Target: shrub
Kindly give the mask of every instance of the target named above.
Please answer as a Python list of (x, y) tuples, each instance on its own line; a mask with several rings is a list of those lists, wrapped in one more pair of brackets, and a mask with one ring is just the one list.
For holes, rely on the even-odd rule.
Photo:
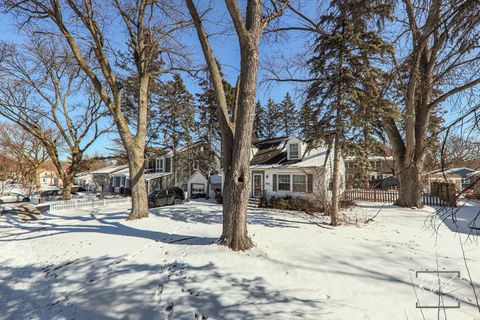
[[(306, 213), (317, 213), (319, 212), (326, 213), (328, 208), (324, 206), (323, 203), (317, 202), (307, 199), (297, 198), (293, 198), (289, 196), (283, 198), (277, 198), (273, 197), (268, 200), (264, 199), (263, 198), (260, 204), (260, 207), (279, 209), (286, 210), (298, 211), (302, 211)], [(341, 200), (339, 203), (339, 207), (342, 209), (350, 208), (354, 206), (354, 201), (348, 200)]]
[(269, 208), (281, 209), (285, 210), (302, 211), (307, 213), (320, 212), (324, 211), (324, 207), (310, 200), (306, 199), (288, 197), (280, 198), (276, 198), (274, 197), (266, 201), (262, 201), (261, 206)]

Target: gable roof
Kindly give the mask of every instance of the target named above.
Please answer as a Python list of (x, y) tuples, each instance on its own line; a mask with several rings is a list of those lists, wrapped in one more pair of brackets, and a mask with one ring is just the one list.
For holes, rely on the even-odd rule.
[[(307, 152), (303, 151), (302, 157), (301, 159), (289, 160), (287, 154), (287, 143), (292, 137), (278, 137), (276, 138), (254, 141), (253, 145), (257, 150), (250, 162), (250, 165), (257, 168), (276, 167), (307, 167), (324, 166), (328, 155), (328, 152), (326, 148), (318, 148), (312, 149)], [(301, 141), (303, 140), (295, 136), (295, 138)]]
[(91, 172), (93, 174), (108, 174), (113, 173), (126, 168), (129, 166), (127, 165), (123, 165), (119, 166), (110, 166), (96, 170)]
[[(288, 161), (287, 158), (287, 151), (285, 147), (289, 137), (279, 137), (278, 138), (259, 140), (255, 141), (252, 143), (255, 148), (257, 148), (257, 151), (251, 160), (250, 165), (257, 165), (261, 164), (263, 165), (284, 163)], [(293, 160), (297, 162), (301, 160)]]

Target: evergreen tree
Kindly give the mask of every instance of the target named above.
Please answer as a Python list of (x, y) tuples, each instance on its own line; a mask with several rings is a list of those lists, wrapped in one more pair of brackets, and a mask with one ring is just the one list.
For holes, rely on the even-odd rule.
[[(193, 136), (196, 131), (195, 118), (195, 107), (193, 95), (187, 90), (180, 75), (176, 73), (172, 80), (166, 82), (162, 87), (156, 103), (162, 122), (160, 128), (163, 140), (163, 145), (171, 149), (175, 160), (176, 150), (183, 145), (188, 145), (192, 142)], [(175, 172), (175, 162), (173, 164), (173, 172)], [(176, 176), (173, 181), (176, 183)]]
[[(203, 140), (210, 145), (213, 150), (220, 152), (220, 130), (217, 112), (217, 107), (214, 90), (211, 87), (209, 81), (204, 80), (200, 84), (203, 90), (203, 93), (196, 94), (198, 111), (198, 122), (197, 122), (199, 138)], [(232, 110), (235, 98), (235, 89), (228, 81), (223, 81), (223, 84), (229, 110)]]
[(258, 140), (266, 138), (265, 125), (267, 115), (265, 109), (258, 100), (256, 106), (255, 110), (253, 128), (253, 138)]
[(280, 132), (280, 123), (279, 118), (280, 112), (278, 104), (276, 103), (270, 98), (267, 103), (265, 119), (264, 125), (265, 127), (265, 137), (269, 139), (276, 137), (277, 137)]
[(381, 58), (390, 50), (390, 46), (383, 42), (372, 22), (373, 19), (382, 18), (389, 15), (391, 11), (391, 6), (372, 0), (332, 0), (327, 13), (321, 17), (321, 24), (324, 31), (316, 40), (316, 46), (314, 56), (309, 62), (311, 73), (316, 79), (310, 86), (308, 90), (308, 98), (319, 115), (318, 128), (313, 134), (312, 141), (324, 139), (333, 142), (332, 198), (330, 212), (332, 225), (338, 225), (338, 206), (340, 183), (339, 167), (342, 150), (348, 142), (355, 140), (362, 141), (373, 131), (371, 126), (389, 104), (380, 97), (379, 88), (386, 76), (381, 69), (372, 65), (371, 60)]
[(280, 129), (285, 136), (290, 136), (294, 134), (298, 131), (299, 127), (299, 116), (295, 104), (292, 99), (289, 93), (287, 92), (283, 100), (279, 105), (279, 115), (278, 122), (279, 120)]
[(310, 139), (315, 138), (315, 131), (316, 129), (318, 116), (310, 103), (307, 100), (302, 106), (299, 111), (299, 130), (305, 141), (310, 145), (315, 143)]

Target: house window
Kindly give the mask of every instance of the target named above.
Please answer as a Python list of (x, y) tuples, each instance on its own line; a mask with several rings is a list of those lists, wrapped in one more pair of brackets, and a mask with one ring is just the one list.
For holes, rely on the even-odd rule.
[(165, 158), (165, 168), (164, 172), (171, 172), (172, 170), (171, 171), (172, 158), (168, 157), (169, 158)]
[(163, 172), (164, 170), (164, 162), (163, 158), (160, 158), (156, 159), (156, 171), (159, 172)]
[(299, 159), (299, 144), (297, 143), (293, 143), (289, 145), (289, 158), (292, 159)]
[(306, 176), (304, 175), (293, 175), (293, 192), (306, 192)]
[(199, 160), (193, 160), (193, 170), (198, 170), (199, 168)]
[(278, 175), (278, 190), (281, 191), (290, 191), (290, 175)]

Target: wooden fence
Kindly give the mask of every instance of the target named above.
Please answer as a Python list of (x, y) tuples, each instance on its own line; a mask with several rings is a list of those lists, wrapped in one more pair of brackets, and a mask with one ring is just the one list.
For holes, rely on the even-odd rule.
[[(394, 190), (387, 190), (365, 189), (352, 189), (348, 190), (345, 190), (343, 194), (343, 199), (349, 201), (355, 201), (378, 202), (393, 203), (397, 201), (399, 196), (398, 191)], [(441, 199), (437, 196), (432, 195), (428, 194), (422, 194), (422, 202), (424, 205), (445, 207), (446, 206), (456, 206), (456, 202), (450, 203)]]
[(131, 203), (131, 199), (132, 198), (128, 197), (123, 198), (101, 199), (77, 199), (66, 201), (62, 201), (50, 203), (50, 207), (49, 212), (57, 212), (63, 210), (83, 208), (89, 208), (102, 207), (107, 206), (113, 204), (127, 204)]

